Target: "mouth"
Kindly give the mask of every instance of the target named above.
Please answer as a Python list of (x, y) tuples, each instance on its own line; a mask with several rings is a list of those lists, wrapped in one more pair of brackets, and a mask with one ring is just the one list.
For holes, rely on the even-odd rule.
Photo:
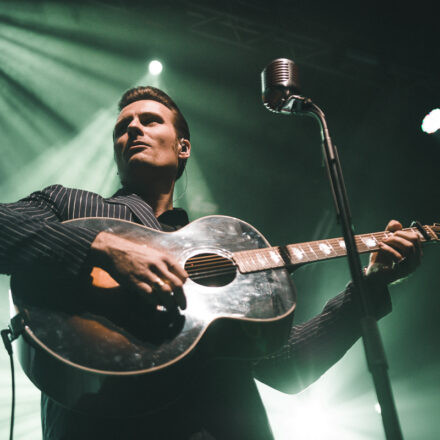
[(129, 144), (132, 145), (146, 145), (146, 143), (144, 141), (140, 140), (134, 140)]
[(127, 145), (126, 153), (129, 155), (131, 155), (137, 152), (142, 151), (148, 148), (150, 148), (150, 145), (147, 144), (139, 141), (135, 141)]
[(144, 142), (140, 141), (134, 141), (130, 143), (129, 143), (128, 147), (130, 148), (128, 149), (135, 147), (140, 147), (138, 146), (145, 147), (149, 147), (149, 145)]

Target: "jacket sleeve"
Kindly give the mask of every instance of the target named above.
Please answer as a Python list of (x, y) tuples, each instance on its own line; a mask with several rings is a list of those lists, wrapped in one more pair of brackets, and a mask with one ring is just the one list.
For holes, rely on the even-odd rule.
[(0, 204), (0, 273), (9, 274), (31, 268), (54, 266), (73, 276), (79, 276), (85, 268), (85, 262), (89, 252), (90, 246), (98, 232), (68, 224), (60, 223), (64, 220), (63, 203), (69, 194), (69, 190), (59, 185), (53, 185), (35, 193), (15, 203)]
[[(296, 393), (302, 390), (315, 381), (340, 359), (358, 339), (361, 335), (358, 308), (353, 295), (353, 288), (350, 282), (345, 290), (327, 303), (321, 313), (303, 324), (295, 325), (292, 329), (287, 342), (281, 350), (259, 361), (254, 364), (254, 374), (255, 378), (272, 387), (287, 393)], [(391, 300), (386, 286), (372, 286), (367, 282), (367, 289), (373, 300), (376, 318), (380, 318), (391, 311)]]

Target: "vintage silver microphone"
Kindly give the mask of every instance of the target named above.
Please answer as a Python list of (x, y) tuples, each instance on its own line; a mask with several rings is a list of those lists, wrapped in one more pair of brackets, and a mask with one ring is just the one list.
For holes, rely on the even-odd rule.
[(403, 440), (390, 382), (387, 372), (387, 362), (374, 314), (374, 306), (366, 287), (354, 237), (348, 200), (341, 168), (336, 147), (332, 143), (324, 114), (322, 110), (308, 98), (301, 96), (298, 79), (298, 70), (296, 64), (288, 59), (280, 58), (274, 60), (264, 68), (261, 75), (262, 85), (263, 102), (266, 108), (273, 112), (288, 114), (300, 114), (312, 116), (318, 121), (321, 129), (323, 153), (338, 218), (341, 225), (347, 252), (348, 261), (353, 282), (353, 293), (354, 301), (359, 305), (359, 322), (362, 333), (368, 366), (372, 376), (381, 410), (382, 418), (387, 440)]
[(282, 113), (289, 114), (294, 113), (307, 112), (308, 106), (311, 102), (308, 98), (301, 96), (299, 84), (299, 78), (297, 65), (291, 60), (284, 58), (279, 58), (274, 60), (265, 67), (261, 74), (263, 103), (268, 110), (278, 113)]

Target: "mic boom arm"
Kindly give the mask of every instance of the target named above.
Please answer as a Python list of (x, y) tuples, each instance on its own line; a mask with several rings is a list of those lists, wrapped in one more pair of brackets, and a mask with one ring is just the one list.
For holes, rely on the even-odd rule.
[(293, 61), (286, 59), (276, 59), (266, 66), (261, 75), (262, 79), (263, 99), (264, 105), (272, 112), (287, 114), (299, 114), (313, 116), (319, 123), (321, 130), (323, 153), (337, 213), (346, 246), (348, 261), (354, 287), (355, 296), (360, 312), (360, 320), (362, 335), (368, 367), (372, 375), (376, 392), (381, 409), (382, 420), (387, 440), (403, 440), (390, 382), (387, 370), (388, 366), (377, 323), (373, 316), (371, 302), (365, 288), (361, 264), (355, 241), (348, 200), (337, 150), (332, 142), (325, 117), (324, 112), (308, 98), (301, 96), (298, 81), (298, 69)]

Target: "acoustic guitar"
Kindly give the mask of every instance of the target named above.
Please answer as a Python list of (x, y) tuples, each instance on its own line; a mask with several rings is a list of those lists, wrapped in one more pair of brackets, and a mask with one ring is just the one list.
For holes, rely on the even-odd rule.
[[(235, 218), (220, 216), (208, 216), (200, 219), (175, 232), (162, 232), (122, 220), (99, 218), (87, 218), (68, 221), (71, 225), (115, 233), (132, 240), (165, 250), (184, 266), (189, 275), (184, 286), (187, 308), (171, 310), (145, 303), (142, 298), (124, 290), (108, 273), (95, 267), (89, 275), (76, 279), (66, 276), (62, 268), (39, 268), (33, 272), (15, 273), (11, 280), (12, 305), (15, 316), (11, 322), (15, 336), (20, 335), (15, 342), (19, 360), (26, 374), (38, 388), (62, 405), (85, 413), (112, 416), (135, 415), (154, 411), (166, 405), (180, 395), (188, 378), (197, 373), (198, 366), (213, 358), (228, 357), (253, 360), (266, 356), (282, 347), (291, 329), (295, 304), (295, 291), (288, 271), (304, 264), (346, 256), (345, 241), (339, 238), (272, 247), (260, 233), (248, 223)], [(357, 250), (362, 253), (375, 251), (388, 232), (356, 235)], [(439, 241), (440, 223), (429, 226), (416, 225), (410, 229), (418, 233), (422, 242)]]

